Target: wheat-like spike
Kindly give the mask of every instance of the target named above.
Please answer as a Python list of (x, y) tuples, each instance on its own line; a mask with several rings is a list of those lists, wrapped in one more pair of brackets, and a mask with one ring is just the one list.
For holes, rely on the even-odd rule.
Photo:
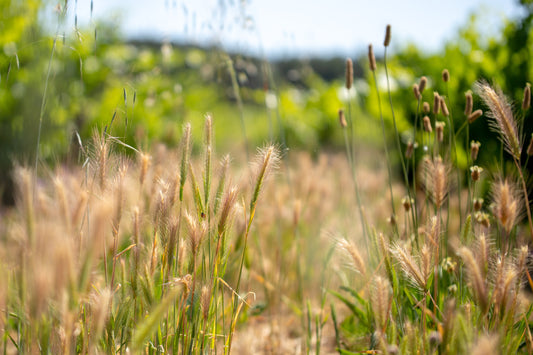
[(250, 215), (253, 219), (253, 217), (259, 196), (262, 189), (263, 184), (270, 174), (272, 170), (276, 168), (280, 159), (278, 150), (275, 146), (271, 145), (259, 150), (258, 156), (256, 164), (258, 169), (255, 181), (255, 185), (253, 193), (250, 204)]
[(492, 207), (492, 212), (495, 218), (505, 231), (509, 233), (519, 221), (522, 214), (523, 204), (522, 196), (516, 184), (508, 179), (498, 178), (493, 184), (491, 192), (493, 202)]
[(387, 279), (380, 276), (376, 276), (373, 281), (373, 289), (371, 302), (375, 320), (377, 330), (384, 331), (389, 317), (389, 313), (391, 300), (391, 288), (390, 283)]
[(414, 258), (406, 249), (406, 248), (397, 243), (392, 245), (391, 250), (390, 250), (393, 256), (399, 264), (402, 270), (405, 275), (413, 285), (422, 291), (426, 290), (427, 282), (424, 275), (419, 266), (416, 262)]
[(466, 247), (461, 247), (458, 252), (458, 254), (463, 260), (467, 268), (468, 274), (469, 279), (472, 287), (473, 294), (484, 314), (488, 309), (488, 295), (486, 283), (478, 264), (474, 255), (470, 249)]
[(346, 239), (342, 237), (337, 243), (338, 248), (344, 252), (348, 257), (352, 266), (356, 272), (360, 273), (362, 276), (366, 276), (366, 263), (365, 261), (354, 244)]
[(500, 136), (505, 145), (506, 149), (515, 159), (519, 160), (522, 150), (517, 123), (512, 114), (512, 108), (507, 97), (502, 93), (501, 89), (492, 87), (485, 81), (478, 81), (475, 85), (475, 91), (483, 100), (489, 109), (489, 117), (492, 118), (491, 127), (500, 134)]
[(449, 186), (448, 176), (449, 174), (449, 169), (440, 156), (438, 156), (432, 159), (429, 158), (424, 160), (424, 169), (423, 169), (425, 176), (431, 177), (428, 179), (422, 179), (425, 185), (426, 190), (428, 190), (435, 206), (438, 210), (442, 206), (448, 194)]

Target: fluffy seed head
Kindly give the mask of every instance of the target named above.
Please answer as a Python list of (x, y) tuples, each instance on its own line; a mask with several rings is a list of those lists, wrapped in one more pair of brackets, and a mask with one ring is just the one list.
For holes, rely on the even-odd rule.
[(364, 276), (366, 275), (366, 263), (359, 252), (355, 245), (346, 239), (342, 237), (337, 243), (338, 248), (345, 253), (348, 257), (350, 261), (351, 266), (359, 273)]
[(439, 209), (443, 205), (448, 193), (448, 181), (449, 169), (440, 156), (438, 156), (432, 159), (429, 158), (424, 160), (424, 174), (430, 178), (421, 180), (425, 182), (425, 188), (429, 191), (436, 208)]
[(408, 252), (406, 248), (397, 243), (395, 243), (391, 248), (391, 252), (394, 258), (398, 263), (403, 272), (409, 281), (416, 287), (423, 292), (426, 288), (427, 284), (427, 280), (424, 275), (420, 267), (416, 262), (414, 257)]
[(389, 316), (390, 305), (391, 301), (391, 287), (389, 282), (387, 279), (380, 276), (376, 276), (373, 281), (373, 287), (372, 298), (371, 302), (374, 315), (376, 323), (376, 328), (382, 331), (385, 329)]
[(500, 178), (495, 182), (493, 184), (491, 193), (493, 202), (492, 208), (492, 212), (495, 218), (503, 229), (508, 233), (509, 233), (518, 222), (521, 216), (522, 208), (523, 204), (521, 194), (515, 183), (507, 179)]
[(518, 132), (517, 123), (513, 116), (511, 106), (508, 100), (499, 88), (494, 89), (486, 81), (480, 81), (475, 84), (475, 89), (478, 94), (483, 100), (490, 110), (489, 117), (492, 118), (491, 127), (500, 134), (501, 139), (504, 143), (507, 151), (516, 159), (520, 159), (521, 149), (521, 143)]
[(474, 297), (484, 313), (488, 309), (488, 299), (486, 283), (478, 264), (474, 255), (470, 249), (466, 247), (460, 247), (458, 254), (462, 259), (467, 269), (467, 273)]

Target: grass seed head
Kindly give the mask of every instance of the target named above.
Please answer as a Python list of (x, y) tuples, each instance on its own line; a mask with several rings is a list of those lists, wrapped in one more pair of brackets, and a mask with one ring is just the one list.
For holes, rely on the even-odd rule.
[(471, 115), (473, 108), (473, 98), (472, 93), (470, 90), (465, 93), (465, 108), (464, 113), (466, 117), (469, 117)]
[(437, 91), (432, 94), (434, 94), (433, 111), (434, 115), (436, 115), (439, 113), (440, 109), (440, 96)]
[(376, 61), (374, 53), (372, 44), (369, 44), (368, 49), (369, 68), (372, 72), (376, 70)]
[(483, 111), (480, 109), (478, 109), (470, 114), (467, 118), (469, 124), (471, 124), (474, 122), (483, 115)]
[(356, 246), (345, 238), (341, 238), (337, 243), (337, 247), (348, 256), (350, 263), (354, 270), (363, 276), (366, 276), (366, 263)]
[(423, 113), (427, 115), (428, 114), (429, 114), (431, 109), (430, 108), (430, 104), (427, 102), (423, 102), (422, 109)]
[(502, 228), (509, 234), (514, 227), (519, 222), (522, 212), (523, 205), (522, 196), (516, 184), (508, 179), (499, 178), (493, 183), (491, 192), (493, 204), (492, 205), (492, 214)]
[(416, 100), (420, 100), (421, 98), (421, 93), (419, 89), (419, 85), (415, 83), (414, 83), (412, 87), (413, 89), (413, 93)]
[(391, 288), (390, 283), (386, 278), (379, 276), (375, 276), (373, 282), (373, 286), (371, 303), (377, 329), (381, 331), (384, 331), (388, 321), (391, 299), (392, 292)]
[(391, 39), (391, 26), (389, 23), (386, 27), (386, 32), (384, 42), (384, 46), (387, 47), (389, 46)]
[(500, 134), (501, 140), (503, 141), (507, 151), (516, 159), (520, 159), (521, 149), (521, 143), (518, 130), (517, 123), (513, 116), (511, 104), (510, 104), (508, 99), (499, 88), (493, 88), (485, 81), (478, 81), (475, 86), (475, 90), (482, 99), (489, 109), (489, 117), (492, 118), (491, 127)]
[(474, 141), (472, 140), (470, 145), (470, 149), (471, 157), (472, 161), (478, 160), (477, 159), (478, 155), (481, 144), (479, 141)]
[(424, 90), (427, 85), (427, 78), (424, 76), (423, 75), (420, 79), (419, 83), (418, 85), (420, 94), (422, 94)]
[(444, 82), (448, 82), (450, 78), (450, 75), (448, 69), (444, 69), (442, 72), (442, 79)]
[(443, 98), (441, 95), (439, 99), (441, 111), (444, 116), (449, 117), (450, 114), (446, 104), (444, 96)]
[(339, 115), (339, 121), (340, 125), (342, 128), (346, 128), (347, 127), (347, 123), (344, 112), (342, 109), (339, 109), (338, 113)]
[(346, 74), (345, 82), (345, 86), (348, 90), (351, 89), (351, 88), (353, 84), (353, 63), (351, 59), (347, 57), (346, 62), (346, 71), (345, 76)]
[(469, 248), (465, 247), (461, 247), (458, 252), (458, 254), (462, 259), (467, 269), (467, 273), (471, 286), (473, 295), (481, 309), (484, 314), (488, 309), (488, 295), (487, 286), (481, 270), (475, 256)]
[(438, 141), (442, 143), (444, 139), (444, 132), (445, 122), (441, 121), (436, 121), (435, 123), (436, 137)]
[(423, 126), (425, 131), (429, 133), (431, 133), (433, 131), (431, 123), (429, 116), (428, 117), (427, 115), (423, 117)]

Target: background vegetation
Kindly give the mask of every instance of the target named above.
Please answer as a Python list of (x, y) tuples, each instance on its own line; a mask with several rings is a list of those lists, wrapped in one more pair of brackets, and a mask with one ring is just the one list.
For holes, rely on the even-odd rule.
[[(508, 174), (530, 186), (529, 153), (511, 154), (500, 141), (502, 130), (490, 130), (485, 117), (467, 125), (464, 111), (466, 94), (480, 78), (496, 83), (511, 97), (524, 149), (533, 130), (530, 110), (519, 107), (531, 74), (533, 4), (521, 0), (524, 16), (508, 22), (499, 36), (488, 39), (479, 31), (475, 14), (439, 53), (426, 53), (411, 44), (394, 43), (385, 70), (383, 47), (375, 45), (378, 64), (376, 72), (370, 70), (366, 52), (354, 58), (354, 82), (346, 89), (345, 58), (270, 61), (214, 48), (201, 48), (173, 43), (124, 42), (117, 23), (97, 23), (89, 28), (65, 28), (65, 3), (60, 3), (52, 14), (48, 2), (0, 0), (0, 49), (0, 184), (3, 194), (0, 264), (0, 316), (4, 351), (45, 352), (63, 351), (120, 353), (130, 348), (148, 353), (164, 351), (212, 353), (250, 350), (245, 340), (232, 344), (236, 328), (243, 339), (257, 340), (265, 329), (269, 341), (256, 351), (279, 353), (296, 347), (305, 353), (323, 348), (342, 353), (379, 350), (383, 353), (464, 353), (481, 344), (502, 351), (531, 351), (530, 317), (532, 308), (521, 292), (526, 277), (527, 237), (523, 208), (509, 224), (488, 204), (474, 211), (475, 200), (482, 197), (494, 203), (503, 198), (494, 189), (507, 183)], [(441, 95), (452, 115), (430, 114), (430, 124), (446, 119), (448, 136), (439, 140), (436, 133), (422, 132), (420, 104), (433, 103), (434, 91)], [(437, 174), (454, 176), (442, 199), (435, 197), (435, 187), (426, 181)], [(514, 207), (527, 200), (521, 185), (507, 193)], [(255, 149), (267, 142), (276, 143), (258, 153), (258, 171), (246, 167)], [(471, 181), (473, 162), (489, 171), (490, 178)], [(413, 86), (424, 75), (429, 82), (418, 101), (413, 95)], [(261, 177), (276, 166), (279, 149), (283, 158), (270, 186)], [(404, 159), (409, 141), (419, 142), (413, 160)], [(482, 148), (476, 161), (470, 153), (470, 140), (480, 141)], [(347, 252), (348, 273), (334, 249)], [(474, 96), (474, 108), (485, 108), (479, 89)], [(215, 154), (228, 151), (237, 160), (230, 170), (229, 159)], [(341, 129), (338, 111), (343, 108), (348, 129)], [(426, 173), (416, 186), (415, 163)], [(441, 80), (445, 67), (452, 79)], [(19, 168), (35, 164), (36, 172)], [(62, 248), (46, 247), (45, 240)], [(61, 262), (71, 266), (65, 274)], [(383, 153), (384, 140), (390, 160)]]

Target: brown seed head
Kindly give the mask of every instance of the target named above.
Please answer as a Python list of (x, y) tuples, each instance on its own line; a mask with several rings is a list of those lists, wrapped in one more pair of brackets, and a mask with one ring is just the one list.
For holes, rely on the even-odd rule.
[(471, 157), (472, 161), (475, 161), (477, 159), (481, 143), (477, 141), (471, 141)]
[(427, 78), (424, 76), (423, 75), (420, 79), (419, 86), (418, 84), (419, 88), (420, 94), (422, 94), (427, 84)]
[(469, 123), (470, 124), (477, 120), (478, 118), (482, 116), (483, 112), (482, 110), (478, 109), (470, 114), (467, 119)]
[(527, 83), (525, 89), (524, 89), (522, 105), (522, 109), (525, 111), (529, 109), (531, 101), (531, 87), (529, 83)]
[(369, 44), (368, 49), (369, 68), (371, 71), (375, 71), (376, 69), (376, 60), (374, 55), (373, 48), (372, 44)]
[(391, 26), (389, 23), (386, 27), (386, 32), (384, 42), (384, 46), (387, 47), (389, 46), (391, 39)]
[(352, 87), (353, 81), (353, 63), (351, 59), (349, 57), (346, 61), (346, 71), (345, 75), (346, 75), (345, 82), (345, 86), (348, 90), (349, 89)]
[(440, 142), (443, 142), (444, 136), (444, 130), (445, 122), (440, 121), (436, 121), (438, 122), (435, 122), (435, 127), (437, 140)]
[(447, 117), (450, 115), (449, 111), (446, 104), (444, 97), (441, 96), (439, 100), (440, 102), (440, 107), (443, 115)]
[(431, 133), (433, 130), (431, 124), (430, 118), (427, 115), (423, 117), (423, 123), (424, 129), (426, 132)]
[(414, 96), (416, 100), (420, 100), (421, 99), (421, 95), (418, 84), (414, 83), (412, 87), (413, 89)]
[(436, 116), (439, 112), (440, 108), (440, 94), (439, 96), (438, 92), (434, 92), (434, 99), (433, 108), (433, 112)]
[(423, 111), (424, 114), (428, 114), (430, 111), (430, 104), (427, 102), (423, 102), (423, 107), (422, 105)]
[(414, 202), (412, 198), (409, 198), (409, 196), (404, 196), (406, 197), (402, 198), (401, 202), (403, 206), (405, 211), (408, 212), (411, 208), (411, 207)]
[(471, 177), (473, 181), (478, 181), (482, 172), (483, 172), (483, 168), (480, 167), (476, 165), (470, 168), (471, 172)]
[(473, 108), (473, 98), (472, 93), (470, 90), (465, 93), (465, 109), (464, 113), (466, 117), (469, 117), (471, 115)]
[(480, 211), (476, 211), (474, 215), (474, 221), (479, 224), (488, 229), (489, 227), (490, 229), (490, 218), (488, 214)]
[(450, 78), (450, 75), (448, 70), (446, 69), (445, 68), (442, 72), (442, 79), (444, 82), (448, 82)]
[(344, 112), (342, 109), (339, 109), (338, 113), (339, 115), (339, 121), (341, 128), (345, 128), (347, 127), (347, 123)]
[(483, 198), (474, 198), (473, 201), (474, 210), (476, 211), (480, 211), (482, 208), (484, 200)]

